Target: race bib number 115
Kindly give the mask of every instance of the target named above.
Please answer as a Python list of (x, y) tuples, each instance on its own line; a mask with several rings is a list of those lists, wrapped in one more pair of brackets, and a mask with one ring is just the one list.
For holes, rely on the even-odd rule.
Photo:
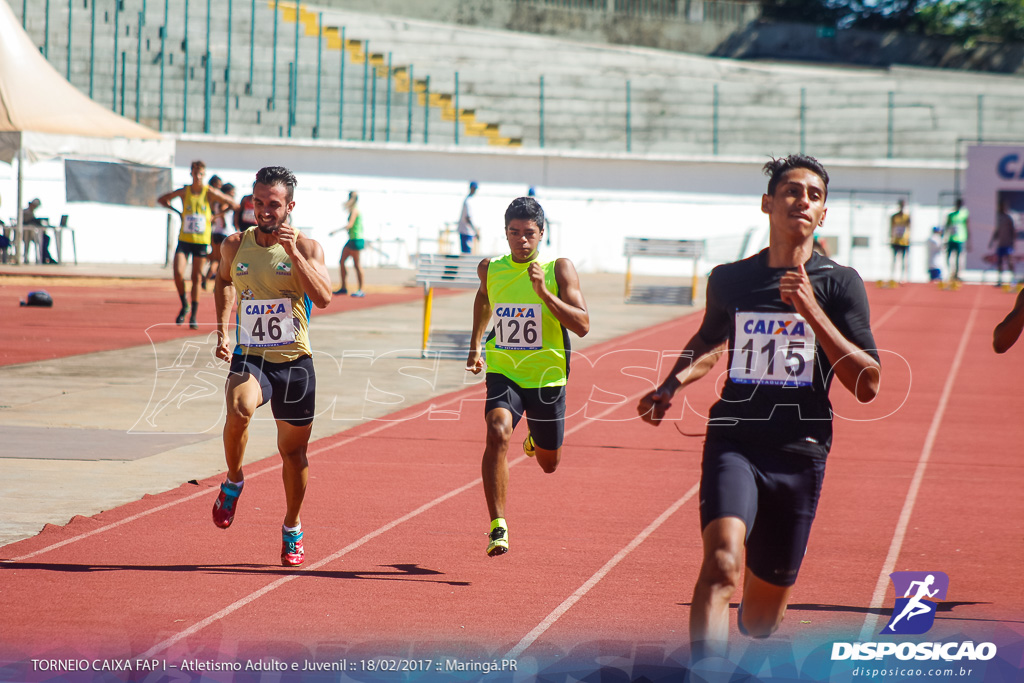
[(809, 386), (813, 384), (815, 337), (813, 330), (799, 314), (784, 313), (737, 312), (735, 341), (729, 375), (733, 382), (782, 386)]
[(495, 326), (495, 348), (511, 350), (538, 350), (543, 348), (541, 309), (543, 304), (498, 304), (494, 311), (497, 320)]

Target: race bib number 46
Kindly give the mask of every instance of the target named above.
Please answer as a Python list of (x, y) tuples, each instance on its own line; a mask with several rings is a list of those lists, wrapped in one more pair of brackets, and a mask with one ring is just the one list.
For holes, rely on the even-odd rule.
[(542, 304), (498, 304), (495, 308), (495, 314), (497, 321), (495, 327), (495, 348), (511, 350), (538, 350), (543, 348), (541, 310)]
[(809, 386), (813, 384), (813, 372), (815, 348), (815, 334), (800, 314), (781, 313), (736, 312), (735, 344), (729, 374), (732, 381), (739, 383), (785, 386)]
[(245, 346), (258, 347), (270, 347), (290, 344), (295, 341), (294, 324), (291, 301), (286, 298), (267, 300), (244, 300), (239, 303), (239, 325), (240, 343)]

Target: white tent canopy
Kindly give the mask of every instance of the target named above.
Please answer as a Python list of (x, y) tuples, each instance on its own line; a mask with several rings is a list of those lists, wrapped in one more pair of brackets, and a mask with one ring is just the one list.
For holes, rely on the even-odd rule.
[(128, 162), (156, 166), (172, 166), (174, 153), (174, 140), (106, 109), (77, 90), (46, 61), (21, 26), (6, 0), (0, 0), (0, 160), (9, 163), (18, 159), (18, 220), (20, 233), (21, 223), (23, 163), (53, 158), (66, 157)]

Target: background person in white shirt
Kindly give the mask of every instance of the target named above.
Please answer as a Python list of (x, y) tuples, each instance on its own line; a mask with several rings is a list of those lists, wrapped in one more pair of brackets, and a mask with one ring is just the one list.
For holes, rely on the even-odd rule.
[(472, 253), (472, 242), (474, 238), (479, 238), (479, 231), (473, 221), (473, 201), (471, 201), (475, 194), (479, 184), (475, 181), (471, 181), (469, 187), (469, 193), (464, 200), (458, 225), (458, 231), (460, 238), (460, 247), (461, 253), (466, 254)]

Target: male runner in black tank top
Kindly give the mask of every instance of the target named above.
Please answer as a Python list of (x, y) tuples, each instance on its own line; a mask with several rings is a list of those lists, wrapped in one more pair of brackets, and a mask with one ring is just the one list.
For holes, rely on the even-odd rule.
[(658, 426), (675, 394), (707, 373), (726, 351), (730, 367), (721, 398), (711, 409), (702, 463), (700, 506), (704, 555), (690, 611), (691, 656), (726, 655), (730, 599), (743, 580), (743, 595), (738, 617), (740, 631), (755, 637), (767, 637), (779, 627), (807, 545), (832, 437), (829, 389), (833, 376), (862, 402), (872, 401), (879, 388), (880, 365), (869, 323), (869, 313), (864, 284), (856, 272), (813, 252), (814, 230), (825, 221), (828, 174), (817, 160), (799, 154), (766, 163), (764, 170), (770, 179), (761, 205), (770, 222), (770, 247), (750, 258), (714, 268), (708, 280), (706, 313), (700, 329), (683, 350), (672, 371), (659, 388), (639, 401), (638, 412), (644, 420)]

